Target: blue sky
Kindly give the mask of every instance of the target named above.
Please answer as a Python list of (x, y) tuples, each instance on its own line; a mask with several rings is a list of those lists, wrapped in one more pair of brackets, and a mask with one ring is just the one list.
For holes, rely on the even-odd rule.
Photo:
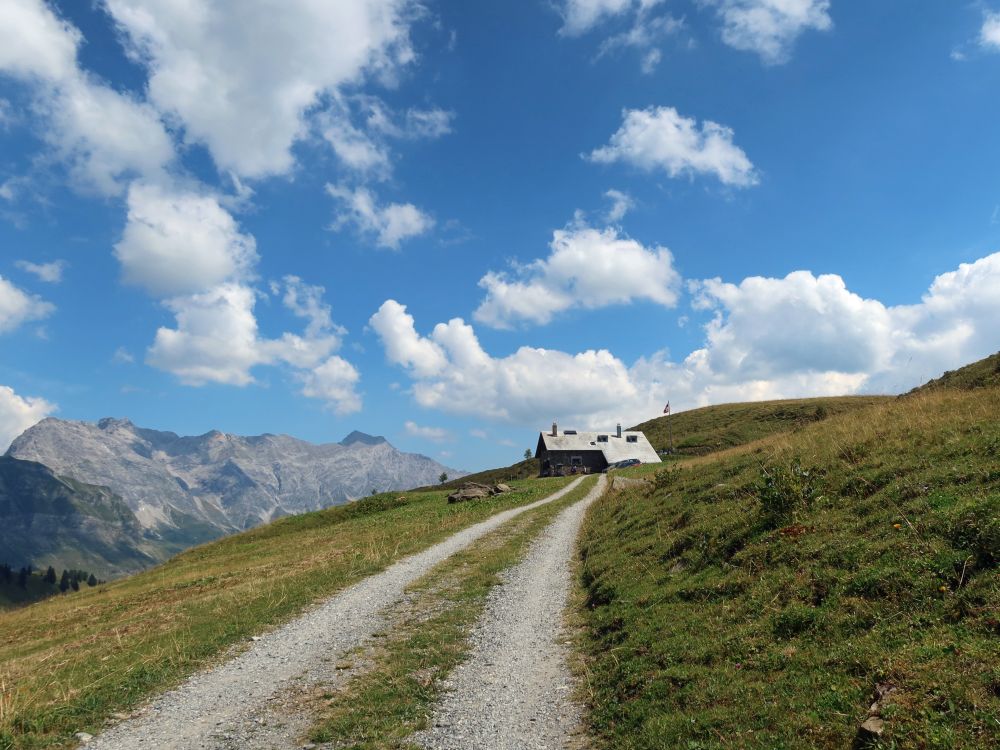
[(659, 414), (668, 398), (676, 410), (736, 400), (901, 390), (1000, 348), (1000, 157), (995, 126), (1000, 113), (1000, 4), (897, 0), (522, 0), (506, 3), (388, 0), (178, 3), (165, 0), (6, 0), (0, 4), (0, 444), (47, 415), (89, 420), (111, 415), (186, 434), (279, 432), (331, 442), (358, 428), (457, 467), (473, 469), (512, 462), (551, 420), (578, 427), (634, 423)]

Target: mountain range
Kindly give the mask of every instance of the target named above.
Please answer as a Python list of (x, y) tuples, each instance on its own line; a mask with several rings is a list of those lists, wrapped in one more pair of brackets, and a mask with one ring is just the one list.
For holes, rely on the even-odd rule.
[[(452, 477), (463, 475), (422, 455), (399, 451), (382, 437), (353, 432), (339, 443), (314, 444), (285, 435), (238, 436), (215, 431), (194, 437), (139, 427), (126, 419), (105, 418), (95, 423), (46, 418), (20, 435), (7, 450), (7, 474), (23, 473), (34, 478), (25, 485), (10, 481), (0, 488), (0, 520), (6, 527), (26, 530), (27, 539), (18, 545), (18, 564), (35, 562), (27, 552), (47, 547), (42, 537), (53, 536), (52, 521), (40, 525), (36, 512), (33, 533), (27, 521), (31, 503), (24, 493), (37, 484), (34, 497), (43, 497), (62, 481), (65, 493), (115, 500), (123, 538), (129, 540), (130, 555), (115, 553), (102, 566), (89, 559), (89, 567), (112, 574), (137, 569), (187, 547), (286, 516), (329, 507), (373, 493), (436, 483), (443, 472)], [(66, 507), (76, 508), (74, 523), (82, 528), (92, 524), (91, 501), (67, 502)], [(0, 536), (0, 558), (14, 548)], [(29, 461), (43, 466), (49, 476), (23, 465)]]
[(144, 538), (142, 529), (135, 516), (122, 500), (107, 488), (85, 484), (68, 477), (60, 477), (41, 464), (0, 455), (0, 557), (16, 567), (28, 564), (40, 569), (50, 564), (72, 569), (99, 569), (103, 575), (113, 576), (143, 568), (157, 561), (158, 546)]

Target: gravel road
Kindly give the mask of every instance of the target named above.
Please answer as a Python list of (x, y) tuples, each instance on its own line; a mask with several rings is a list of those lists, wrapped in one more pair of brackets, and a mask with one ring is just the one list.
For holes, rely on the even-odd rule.
[[(100, 750), (133, 750), (138, 747), (161, 750), (296, 747), (294, 732), (275, 725), (263, 718), (273, 713), (267, 708), (290, 690), (312, 682), (323, 682), (333, 671), (333, 661), (362, 644), (387, 624), (385, 612), (404, 599), (405, 588), (440, 562), (520, 514), (561, 497), (578, 485), (582, 478), (540, 501), (499, 513), (452, 536), (422, 552), (400, 560), (381, 573), (369, 577), (338, 594), (297, 619), (255, 641), (249, 649), (220, 666), (192, 676), (179, 687), (160, 696), (138, 714), (91, 740), (86, 746)], [(303, 726), (292, 719), (287, 727)]]
[(587, 508), (602, 494), (606, 483), (603, 474), (587, 497), (563, 511), (534, 543), (526, 557), (504, 575), (504, 583), (491, 591), (486, 610), (472, 633), (472, 655), (446, 681), (447, 695), (435, 713), (432, 728), (416, 734), (413, 739), (425, 748), (442, 749), (511, 750), (555, 749), (581, 745), (581, 739), (574, 735), (580, 724), (580, 709), (571, 699), (572, 681), (567, 666), (561, 623), (571, 584), (571, 563), (575, 542)]

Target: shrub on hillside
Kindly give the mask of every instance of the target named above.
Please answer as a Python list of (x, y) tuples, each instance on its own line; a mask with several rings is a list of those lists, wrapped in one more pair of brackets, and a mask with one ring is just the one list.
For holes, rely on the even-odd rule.
[(947, 524), (947, 537), (957, 548), (968, 551), (974, 558), (975, 566), (981, 569), (995, 567), (1000, 559), (1000, 496), (994, 494), (985, 501), (967, 505), (952, 514)]
[(815, 625), (817, 617), (817, 609), (798, 602), (793, 602), (772, 619), (772, 628), (775, 636), (786, 639), (793, 637), (811, 628)]
[(767, 527), (776, 528), (793, 520), (797, 511), (807, 509), (818, 494), (817, 472), (803, 467), (797, 457), (786, 467), (782, 465), (761, 466), (759, 479), (753, 486), (753, 492), (760, 504), (762, 520)]

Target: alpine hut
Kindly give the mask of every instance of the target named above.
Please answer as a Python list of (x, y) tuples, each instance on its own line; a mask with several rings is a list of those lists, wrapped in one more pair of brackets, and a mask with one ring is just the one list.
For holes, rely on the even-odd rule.
[(570, 473), (585, 473), (602, 472), (611, 464), (628, 459), (636, 459), (643, 463), (660, 463), (660, 458), (642, 431), (623, 431), (620, 424), (612, 432), (587, 432), (572, 430), (560, 431), (554, 422), (550, 432), (540, 432), (535, 454), (540, 463), (540, 472), (542, 476), (558, 475)]

